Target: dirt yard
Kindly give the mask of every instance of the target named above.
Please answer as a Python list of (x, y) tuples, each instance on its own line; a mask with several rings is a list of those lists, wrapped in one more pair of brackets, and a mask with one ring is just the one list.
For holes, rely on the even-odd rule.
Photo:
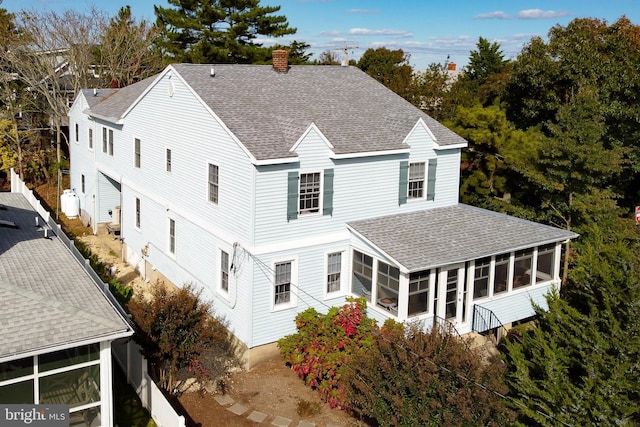
[[(301, 420), (311, 424), (302, 425), (360, 427), (364, 425), (340, 410), (332, 409), (321, 401), (319, 394), (307, 387), (279, 357), (276, 356), (255, 366), (249, 371), (242, 371), (232, 374), (226, 382), (227, 386), (225, 398), (230, 398), (233, 403), (221, 404), (214, 398), (222, 395), (191, 393), (186, 393), (178, 399), (190, 427), (236, 427), (270, 425), (279, 417), (290, 420), (289, 427), (298, 426)], [(114, 268), (114, 277), (122, 283), (132, 285), (134, 293), (144, 292), (149, 285), (143, 281), (133, 267), (122, 261), (122, 248), (120, 240), (107, 235), (96, 236), (77, 219), (70, 220), (61, 213), (58, 220), (66, 230), (79, 237), (99, 259)], [(43, 186), (35, 190), (54, 213), (57, 200), (56, 188)], [(248, 409), (239, 416), (229, 410), (233, 404), (240, 404)], [(253, 421), (248, 418), (255, 411), (267, 416), (261, 422)]]

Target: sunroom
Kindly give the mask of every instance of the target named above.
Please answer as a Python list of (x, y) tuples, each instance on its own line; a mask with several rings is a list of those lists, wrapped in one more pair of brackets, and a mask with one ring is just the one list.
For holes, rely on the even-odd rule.
[(544, 295), (554, 288), (559, 288), (561, 243), (578, 236), (568, 231), (465, 205), (459, 205), (352, 222), (347, 225), (351, 232), (352, 262), (351, 293), (365, 297), (369, 301), (370, 315), (379, 318), (393, 317), (400, 321), (413, 320), (450, 323), (462, 334), (473, 330), (483, 332), (533, 315), (532, 301), (545, 307)]

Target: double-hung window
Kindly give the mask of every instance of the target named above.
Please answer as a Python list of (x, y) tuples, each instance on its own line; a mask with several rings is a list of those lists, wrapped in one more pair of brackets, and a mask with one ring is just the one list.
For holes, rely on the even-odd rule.
[(410, 163), (409, 166), (408, 191), (408, 199), (420, 199), (424, 198), (425, 170), (425, 162), (420, 162), (418, 163)]
[(88, 130), (88, 148), (89, 150), (93, 150), (93, 130), (94, 129), (90, 128)]
[(171, 149), (167, 148), (166, 150), (166, 154), (165, 167), (167, 172), (171, 172), (172, 168), (172, 154)]
[(300, 174), (299, 203), (299, 210), (300, 214), (318, 213), (320, 209), (320, 204), (321, 176), (319, 172), (309, 173)]
[(286, 261), (286, 262), (275, 263), (275, 274), (274, 305), (288, 305), (291, 301), (292, 261)]
[(489, 284), (489, 277), (491, 265), (491, 257), (484, 258), (475, 260), (474, 276), (474, 280), (473, 287), (474, 285), (473, 296), (474, 299), (481, 298), (488, 296)]
[(327, 261), (327, 293), (338, 292), (341, 288), (341, 269), (342, 263), (341, 261), (342, 255), (340, 252), (328, 254)]
[(140, 139), (136, 138), (134, 140), (134, 167), (136, 168), (140, 168), (141, 166), (141, 143)]
[(378, 260), (377, 279), (377, 305), (397, 314), (399, 290), (399, 269), (396, 267)]
[(102, 129), (102, 135), (103, 139), (102, 144), (102, 149), (103, 153), (107, 153), (108, 141), (107, 133), (107, 129), (108, 128), (104, 127)]
[(135, 225), (137, 229), (140, 229), (141, 221), (141, 202), (139, 198), (135, 198)]
[(218, 205), (219, 189), (219, 169), (217, 165), (209, 164), (208, 167), (208, 201)]
[(173, 219), (169, 219), (169, 244), (168, 248), (170, 254), (175, 255), (176, 247), (176, 227), (175, 220)]
[(229, 254), (224, 251), (220, 251), (220, 289), (225, 292), (228, 292), (229, 280)]
[(86, 192), (85, 176), (83, 173), (81, 176), (81, 190), (82, 194), (85, 194)]
[(373, 258), (370, 256), (354, 250), (353, 252), (352, 269), (353, 274), (352, 287), (352, 293), (359, 295), (364, 296), (367, 301), (371, 301), (372, 284), (373, 276)]
[(416, 316), (428, 312), (429, 283), (430, 277), (430, 270), (425, 270), (417, 272), (410, 273), (409, 284), (408, 315), (409, 316)]
[(79, 141), (79, 124), (77, 123), (75, 123), (75, 142), (78, 143)]
[(113, 156), (114, 150), (114, 134), (112, 129), (109, 129), (108, 148), (108, 154), (111, 156)]

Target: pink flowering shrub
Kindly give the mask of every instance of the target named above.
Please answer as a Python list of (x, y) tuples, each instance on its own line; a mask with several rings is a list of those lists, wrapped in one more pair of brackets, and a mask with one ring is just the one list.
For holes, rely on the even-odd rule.
[(297, 375), (303, 379), (307, 385), (319, 391), (326, 402), (333, 408), (350, 409), (344, 390), (344, 386), (341, 382), (342, 372), (346, 363), (357, 349), (369, 347), (373, 342), (373, 332), (378, 329), (374, 320), (366, 317), (366, 300), (362, 298), (347, 298), (347, 303), (342, 307), (332, 307), (325, 316), (312, 308), (300, 313), (295, 319), (298, 332), (281, 339), (278, 343), (282, 357)]

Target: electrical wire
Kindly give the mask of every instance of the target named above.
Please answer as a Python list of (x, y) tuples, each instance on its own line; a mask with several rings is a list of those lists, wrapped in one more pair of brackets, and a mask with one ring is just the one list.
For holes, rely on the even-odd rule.
[[(451, 369), (440, 365), (427, 357), (412, 350), (408, 349), (408, 353), (418, 359), (423, 360), (437, 369), (455, 376), (459, 379), (482, 389), (495, 395), (504, 400), (507, 400), (522, 408), (529, 409), (525, 404), (486, 385), (459, 373), (455, 372)], [(290, 290), (298, 299), (303, 301), (309, 307), (313, 307), (309, 302), (300, 297), (301, 293), (328, 309), (333, 308), (323, 301), (317, 298), (294, 283), (290, 280)], [(256, 262), (257, 266), (269, 281), (271, 282), (275, 276), (275, 270), (262, 261), (262, 260), (245, 249), (241, 248), (243, 252)], [(536, 409), (536, 413), (548, 419), (559, 423), (566, 427), (573, 427), (573, 426), (557, 419), (555, 414), (551, 415)], [(398, 344), (389, 340), (376, 330), (371, 332), (392, 346), (398, 346)], [(352, 371), (371, 391), (380, 396), (375, 389), (354, 371)], [(352, 325), (355, 327), (359, 326), (354, 324)], [(346, 364), (343, 366), (348, 368)]]

